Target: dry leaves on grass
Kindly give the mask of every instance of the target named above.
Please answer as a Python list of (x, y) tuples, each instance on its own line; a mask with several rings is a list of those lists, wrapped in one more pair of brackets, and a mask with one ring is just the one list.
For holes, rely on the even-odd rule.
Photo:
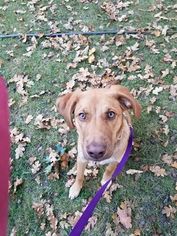
[(60, 121), (57, 119), (53, 117), (44, 117), (44, 115), (42, 114), (40, 114), (35, 118), (34, 125), (37, 126), (37, 129), (44, 129), (48, 130), (52, 128), (57, 128)]
[(98, 218), (97, 216), (92, 216), (88, 221), (88, 223), (85, 228), (86, 231), (91, 232), (91, 231), (95, 226), (97, 224)]
[(117, 226), (120, 223), (122, 225), (127, 229), (133, 228), (132, 227), (132, 217), (131, 202), (129, 201), (125, 201), (120, 204), (120, 207), (117, 208), (117, 213), (113, 215), (113, 219)]
[(175, 196), (170, 196), (171, 201), (175, 204), (176, 208), (177, 206), (177, 194), (173, 195)]
[(31, 139), (30, 138), (25, 136), (24, 133), (20, 132), (17, 127), (14, 128), (10, 130), (10, 135), (11, 141), (13, 144), (17, 144), (18, 145), (16, 149), (15, 150), (15, 158), (18, 159), (24, 155), (25, 149), (27, 145), (27, 144), (31, 142)]
[(176, 169), (177, 169), (177, 153), (175, 152), (170, 155), (168, 154), (163, 154), (162, 157), (161, 156), (163, 162), (167, 164), (167, 165)]
[[(127, 21), (128, 15), (123, 14), (119, 13), (125, 8), (129, 8), (127, 7), (133, 3), (130, 1), (118, 1), (115, 3), (114, 3), (110, 1), (105, 1), (107, 2), (103, 2), (102, 6), (101, 4), (101, 9), (106, 12), (106, 13), (109, 17), (111, 20), (116, 21), (122, 22), (123, 21)], [(128, 12), (128, 14), (131, 14), (131, 12)]]
[(39, 219), (43, 217), (46, 217), (47, 220), (51, 229), (52, 229), (52, 231), (56, 233), (57, 232), (58, 220), (55, 215), (54, 213), (54, 209), (53, 205), (52, 205), (48, 202), (45, 200), (41, 200), (38, 202), (33, 202), (32, 207), (35, 211)]
[(45, 204), (46, 211), (46, 215), (48, 220), (50, 224), (51, 229), (55, 231), (57, 230), (58, 221), (56, 217), (55, 216), (53, 210), (54, 212), (53, 206), (47, 203), (48, 204)]
[[(59, 223), (60, 227), (64, 229), (68, 229), (70, 227), (74, 227), (74, 226), (77, 222), (81, 216), (83, 214), (79, 211), (75, 211), (77, 212), (70, 214), (72, 213), (66, 213), (62, 215), (61, 215)], [(91, 232), (91, 230), (95, 227), (98, 222), (98, 218), (97, 215), (94, 215), (90, 217), (87, 224), (85, 228), (86, 231)], [(81, 210), (84, 211), (85, 207)]]
[(108, 190), (106, 190), (103, 196), (103, 198), (105, 198), (107, 203), (111, 203), (113, 195), (114, 192), (118, 189), (123, 187), (124, 186), (117, 184), (119, 183), (113, 183)]
[(174, 219), (177, 211), (176, 208), (175, 208), (170, 205), (169, 206), (165, 206), (163, 210), (162, 209), (162, 214), (165, 214), (167, 218), (171, 218)]
[(63, 146), (59, 144), (55, 145), (55, 151), (53, 148), (49, 148), (45, 151), (47, 151), (47, 155), (44, 160), (47, 165), (45, 168), (45, 172), (48, 176), (48, 179), (53, 180), (59, 179), (60, 170), (62, 169), (66, 169), (68, 168), (69, 158), (70, 158), (68, 153), (65, 152), (65, 148), (63, 148)]
[(31, 166), (31, 170), (33, 175), (34, 174), (38, 173), (41, 168), (41, 163), (40, 163), (38, 159), (37, 161), (37, 158), (33, 156), (29, 158), (29, 163)]
[(28, 99), (28, 93), (26, 89), (27, 88), (29, 88), (33, 86), (34, 84), (33, 82), (29, 80), (28, 75), (20, 74), (15, 74), (17, 75), (13, 75), (15, 76), (9, 80), (9, 83), (15, 83), (16, 87), (16, 90), (19, 95), (20, 93), (21, 98), (21, 102), (20, 106), (25, 105), (23, 104), (27, 103)]
[(155, 176), (159, 177), (163, 177), (167, 175), (166, 170), (163, 168), (158, 167), (160, 166), (151, 166), (150, 165), (149, 170), (154, 173)]

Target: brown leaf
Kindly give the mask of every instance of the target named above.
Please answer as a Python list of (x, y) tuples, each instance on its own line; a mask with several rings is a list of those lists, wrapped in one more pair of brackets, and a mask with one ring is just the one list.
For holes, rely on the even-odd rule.
[(93, 229), (96, 224), (98, 219), (97, 216), (91, 216), (93, 217), (89, 218), (88, 223), (85, 228), (85, 230), (87, 230), (89, 232)]
[(126, 210), (128, 209), (121, 209), (118, 207), (117, 213), (119, 217), (120, 221), (121, 224), (127, 229), (132, 228), (131, 219), (131, 215), (129, 215), (130, 212)]
[(167, 175), (166, 170), (163, 168), (158, 167), (160, 166), (150, 166), (150, 168), (149, 168), (151, 172), (153, 172), (155, 176), (161, 177), (159, 176), (163, 177)]
[(175, 215), (177, 211), (175, 208), (169, 205), (168, 208), (166, 205), (162, 211), (162, 214), (165, 214), (167, 218), (171, 218), (174, 219), (175, 217)]
[(23, 184), (24, 180), (23, 182), (22, 178), (18, 179), (18, 177), (14, 183), (14, 193), (16, 193), (18, 187)]
[(59, 174), (55, 172), (56, 173), (50, 173), (48, 176), (49, 181), (50, 180), (54, 180), (59, 179)]
[(60, 159), (61, 163), (62, 164), (60, 164), (62, 169), (66, 169), (68, 166), (69, 159), (69, 155), (66, 153), (64, 153), (61, 157)]
[(173, 195), (175, 196), (170, 196), (170, 197), (172, 201), (173, 202), (174, 202), (177, 207), (177, 194)]
[(41, 163), (39, 161), (35, 161), (33, 165), (32, 163), (32, 169), (31, 167), (32, 174), (36, 174), (40, 169), (41, 167)]
[(125, 201), (121, 203), (120, 207), (118, 207), (117, 212), (117, 214), (119, 218), (121, 224), (127, 229), (132, 228), (132, 223), (131, 216), (132, 212), (130, 207), (130, 203), (129, 201)]
[(18, 159), (23, 156), (23, 155), (25, 151), (25, 146), (27, 146), (23, 144), (19, 144), (15, 151), (15, 158)]
[(32, 156), (33, 157), (30, 157), (28, 161), (31, 166), (36, 160), (36, 157)]
[(172, 163), (171, 166), (176, 169), (177, 169), (177, 161), (176, 161)]
[(105, 192), (103, 196), (103, 198), (105, 198), (108, 203), (110, 203), (112, 199), (113, 193), (114, 192), (118, 189), (124, 187), (122, 186), (117, 183), (113, 183)]
[(32, 205), (32, 207), (36, 212), (39, 218), (41, 218), (42, 215), (44, 215), (44, 207), (45, 201), (40, 201), (42, 202), (34, 202)]
[(57, 230), (58, 221), (53, 212), (53, 206), (47, 203), (45, 205), (46, 208), (46, 212), (47, 218), (50, 224), (51, 229), (55, 231)]
[(126, 38), (122, 35), (117, 35), (115, 38), (115, 43), (117, 47), (124, 45), (126, 42)]
[(162, 157), (162, 161), (167, 164), (170, 165), (172, 164), (173, 160), (172, 156), (168, 155), (169, 154), (164, 154)]

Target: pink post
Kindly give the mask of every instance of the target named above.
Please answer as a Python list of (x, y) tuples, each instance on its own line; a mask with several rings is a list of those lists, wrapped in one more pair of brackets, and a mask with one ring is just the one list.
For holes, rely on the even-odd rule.
[(9, 169), (10, 145), (9, 124), (9, 118), (8, 99), (8, 95), (6, 85), (1, 75), (0, 78), (0, 236), (6, 236), (7, 234), (8, 211), (8, 196), (9, 176)]

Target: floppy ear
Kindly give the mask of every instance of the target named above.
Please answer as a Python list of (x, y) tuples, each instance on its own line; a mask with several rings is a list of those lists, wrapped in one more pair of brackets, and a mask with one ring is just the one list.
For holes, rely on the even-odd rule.
[(75, 109), (76, 103), (78, 102), (79, 96), (80, 91), (76, 90), (75, 92), (68, 93), (62, 96), (57, 98), (56, 102), (56, 106), (57, 110), (64, 118), (66, 122), (70, 129), (75, 127), (74, 126), (72, 116)]
[(138, 118), (140, 118), (141, 114), (141, 106), (137, 100), (133, 97), (127, 88), (119, 85), (114, 85), (110, 87), (111, 91), (116, 97), (119, 101), (123, 109), (133, 109), (134, 115)]

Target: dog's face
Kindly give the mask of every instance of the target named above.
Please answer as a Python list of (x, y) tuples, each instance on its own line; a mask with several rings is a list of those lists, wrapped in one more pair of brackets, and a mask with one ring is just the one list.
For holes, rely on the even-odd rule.
[(57, 99), (57, 108), (60, 114), (63, 115), (67, 123), (70, 128), (76, 127), (79, 137), (79, 139), (83, 154), (85, 159), (90, 160), (97, 161), (101, 161), (110, 158), (112, 155), (116, 144), (120, 135), (123, 122), (123, 112), (127, 109), (132, 108), (136, 117), (139, 117), (141, 112), (141, 108), (139, 104), (133, 97), (125, 87), (114, 85), (109, 88), (93, 89), (84, 92), (76, 90), (75, 92), (67, 94)]

